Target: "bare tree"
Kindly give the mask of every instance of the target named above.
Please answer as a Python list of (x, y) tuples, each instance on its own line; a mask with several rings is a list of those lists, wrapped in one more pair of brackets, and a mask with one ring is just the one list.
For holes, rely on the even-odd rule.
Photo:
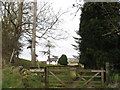
[[(13, 54), (13, 50), (15, 50), (14, 52), (18, 52), (20, 50), (21, 44), (20, 45), (19, 40), (21, 36), (22, 32), (22, 27), (21, 29), (22, 25), (21, 26), (22, 22), (22, 14), (23, 16), (22, 12), (23, 2), (20, 3), (16, 2), (1, 2), (2, 4), (2, 8), (3, 6), (2, 11), (3, 9), (2, 16), (2, 27), (3, 25), (2, 30), (3, 30), (2, 35), (3, 36), (2, 40), (2, 44), (3, 48), (2, 48), (3, 50), (2, 55), (3, 53), (3, 58), (7, 57), (11, 57), (10, 56), (12, 52)], [(4, 63), (7, 63), (8, 61), (6, 62), (5, 60)]]
[[(57, 40), (66, 38), (65, 35), (62, 34), (65, 33), (61, 28), (58, 28), (58, 26), (62, 21), (60, 19), (62, 15), (66, 13), (67, 12), (63, 12), (61, 13), (60, 9), (56, 14), (54, 11), (52, 7), (52, 4), (51, 4), (47, 2), (40, 2), (43, 3), (39, 5), (42, 6), (38, 8), (40, 9), (37, 8), (37, 13), (36, 20), (37, 18), (36, 22), (37, 20), (36, 33), (36, 37), (40, 39), (43, 38), (41, 39), (46, 39), (50, 38), (55, 39)], [(31, 36), (32, 34), (32, 27), (28, 29), (26, 33), (27, 33), (27, 35)], [(61, 33), (62, 32), (64, 33)]]
[[(32, 7), (33, 2), (25, 2), (25, 0), (23, 0), (23, 2), (20, 0), (20, 2), (14, 1), (16, 2), (2, 2), (2, 22), (3, 28), (2, 26), (3, 32), (3, 43), (1, 44), (5, 44), (3, 46), (3, 56), (11, 58), (10, 57), (10, 56), (13, 51), (14, 50), (19, 53), (19, 49), (21, 50), (20, 46), (21, 47), (22, 46), (20, 42), (21, 40), (21, 39), (25, 38), (27, 40), (32, 40), (32, 32), (34, 25), (33, 26), (33, 21), (35, 18), (36, 24), (36, 39), (39, 44), (38, 39), (40, 39), (40, 43), (42, 39), (47, 40), (49, 39), (47, 38), (55, 39), (57, 40), (66, 38), (66, 37), (63, 33), (67, 34), (60, 28), (58, 28), (58, 25), (61, 23), (60, 18), (65, 12), (58, 11), (56, 14), (53, 9), (51, 4), (47, 2), (42, 2), (41, 7), (39, 8), (35, 7), (37, 8), (36, 14), (36, 18), (35, 16), (34, 19), (33, 18)], [(35, 40), (34, 40), (35, 42), (37, 41)], [(32, 43), (31, 44), (32, 46)]]
[(27, 16), (27, 13), (28, 11), (26, 6), (25, 8), (26, 4), (25, 2), (21, 2), (24, 0), (20, 0), (19, 2), (15, 1), (16, 2), (4, 2), (0, 1), (2, 3), (2, 7), (1, 11), (2, 15), (2, 37), (3, 35), (2, 42), (2, 47), (3, 45), (2, 51), (3, 49), (2, 55), (4, 59), (3, 60), (4, 63), (8, 63), (9, 62), (4, 60), (8, 60), (13, 52), (15, 53), (13, 54), (18, 56), (21, 50), (22, 45), (23, 46), (20, 41), (26, 30), (23, 29), (24, 24), (25, 25), (29, 25), (31, 22), (26, 21), (28, 20), (24, 21), (25, 17), (23, 16)]
[(36, 20), (37, 6), (37, 2), (38, 1), (34, 0), (33, 5), (33, 24), (32, 37), (32, 46), (31, 50), (32, 60), (32, 64), (35, 65), (36, 60), (35, 51), (36, 47), (35, 49), (36, 44), (35, 46), (36, 36)]
[[(36, 23), (37, 21), (36, 26), (36, 35), (37, 43), (41, 43), (42, 40), (54, 39), (57, 40), (64, 39), (68, 36), (64, 35), (67, 33), (65, 31), (60, 28), (58, 28), (58, 26), (61, 22), (60, 18), (61, 18), (62, 15), (66, 13), (67, 12), (63, 12), (61, 13), (60, 9), (56, 14), (54, 11), (51, 4), (47, 2), (41, 2), (40, 5), (39, 10), (37, 7)], [(32, 33), (32, 29), (31, 24), (29, 28), (26, 32), (27, 34), (30, 38), (28, 41), (29, 41), (29, 45), (28, 48), (31, 48), (32, 44), (31, 39), (32, 41), (32, 36), (31, 38)], [(40, 42), (38, 40), (39, 38)]]

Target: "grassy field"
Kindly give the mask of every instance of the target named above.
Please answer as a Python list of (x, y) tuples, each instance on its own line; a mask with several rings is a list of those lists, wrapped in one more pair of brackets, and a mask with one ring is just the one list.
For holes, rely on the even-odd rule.
[[(15, 62), (14, 66), (8, 66), (3, 68), (2, 73), (1, 72), (0, 75), (2, 74), (2, 87), (5, 88), (44, 88), (45, 86), (44, 80), (45, 80), (43, 76), (39, 74), (39, 75), (34, 74), (29, 72), (28, 68), (29, 69), (31, 65), (31, 62), (27, 60), (23, 59), (17, 59), (19, 60)], [(59, 66), (51, 65), (46, 65), (39, 62), (39, 65), (42, 66), (47, 66), (48, 68), (48, 72), (49, 70), (50, 71), (54, 74), (52, 74), (49, 72), (49, 76), (48, 80), (49, 84), (49, 87), (55, 87), (60, 88), (64, 87), (63, 88), (69, 85), (72, 85), (73, 81), (76, 81), (77, 79), (75, 75), (75, 72), (74, 71), (72, 72), (68, 70), (67, 72), (67, 69), (73, 69), (77, 67), (64, 66), (58, 65)], [(112, 74), (111, 76), (111, 80), (109, 84), (106, 86), (104, 87), (109, 88), (116, 88), (120, 87), (120, 74)], [(80, 84), (76, 85), (76, 88), (87, 88), (85, 87), (81, 87), (81, 85), (85, 82), (78, 83)], [(23, 66), (24, 68), (24, 69), (22, 72), (18, 66)], [(96, 78), (97, 79), (93, 79), (93, 81), (100, 81), (100, 79)], [(66, 68), (66, 71), (52, 71), (53, 70), (65, 70)], [(88, 73), (88, 74), (86, 73), (85, 75), (93, 75), (93, 73)], [(97, 85), (101, 85), (98, 83), (94, 84)], [(84, 78), (87, 80), (90, 78)], [(98, 88), (102, 88), (100, 87), (95, 87)], [(80, 69), (83, 70), (85, 69)], [(80, 74), (82, 73), (77, 73)], [(1, 81), (0, 83), (1, 85)]]
[[(22, 66), (27, 69), (28, 69), (32, 66), (32, 62), (29, 60), (24, 59), (20, 58), (17, 58), (13, 61), (15, 62), (11, 65), (14, 66)], [(37, 62), (37, 66), (36, 64), (35, 67), (39, 67), (38, 66), (42, 67), (47, 66), (45, 63), (41, 62)]]
[[(18, 67), (9, 66), (9, 67), (4, 68), (3, 71), (2, 84), (3, 82), (2, 87), (5, 88), (44, 88), (45, 86), (44, 79), (40, 74), (38, 75), (31, 73), (26, 69), (24, 73), (21, 74), (20, 72), (20, 68)], [(53, 75), (54, 74), (53, 76), (50, 72), (49, 75), (48, 81), (49, 83), (49, 87), (56, 88), (63, 88), (69, 86), (67, 85), (72, 85), (73, 81), (76, 81), (77, 80), (73, 74), (72, 76), (70, 71), (60, 72), (56, 71), (52, 71)], [(106, 88), (115, 88), (119, 87), (118, 85), (120, 80), (120, 76), (118, 74), (114, 74), (112, 77), (112, 80), (113, 82), (109, 84), (110, 85), (103, 87)], [(80, 83), (76, 85), (76, 88), (85, 88), (87, 87), (82, 87), (80, 86), (84, 84), (82, 83), (85, 83), (83, 79), (82, 82), (79, 82)], [(100, 79), (98, 78), (94, 79), (92, 80), (94, 81), (100, 81)], [(96, 83), (95, 85), (100, 85), (100, 83)], [(85, 74), (88, 75), (94, 75), (92, 74)], [(53, 68), (49, 69), (49, 71), (54, 69), (51, 69)], [(90, 78), (84, 78), (87, 80)], [(64, 69), (67, 69), (68, 67), (65, 68), (64, 66)], [(98, 88), (102, 88), (100, 87), (95, 87)], [(59, 81), (58, 79), (59, 77)]]
[(44, 87), (44, 83), (40, 80), (42, 80), (42, 77), (41, 76), (30, 73), (28, 70), (24, 70), (23, 74), (21, 71), (20, 73), (20, 68), (19, 67), (15, 67), (11, 66), (10, 68), (10, 66), (3, 69), (2, 86), (2, 88), (40, 88)]
[(2, 86), (4, 88), (24, 88), (24, 86), (22, 82), (22, 77), (18, 72), (19, 70), (17, 68), (13, 70), (12, 67), (7, 67), (3, 69), (3, 73), (2, 82), (3, 83)]

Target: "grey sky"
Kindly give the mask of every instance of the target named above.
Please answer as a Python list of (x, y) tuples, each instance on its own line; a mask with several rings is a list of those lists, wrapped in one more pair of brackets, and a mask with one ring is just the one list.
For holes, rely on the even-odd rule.
[[(55, 11), (59, 11), (57, 10), (61, 9), (61, 11), (66, 11), (66, 10), (70, 11), (61, 17), (64, 21), (61, 25), (60, 27), (64, 28), (64, 31), (65, 29), (68, 33), (68, 38), (64, 40), (54, 41), (56, 43), (54, 44), (56, 47), (52, 49), (51, 50), (52, 55), (55, 55), (60, 57), (62, 54), (66, 54), (68, 58), (72, 58), (74, 56), (72, 55), (77, 55), (77, 52), (71, 44), (76, 44), (73, 38), (73, 36), (77, 36), (75, 32), (75, 31), (79, 29), (79, 25), (80, 19), (79, 21), (80, 15), (81, 12), (79, 11), (75, 17), (75, 13), (77, 9), (78, 8), (72, 8), (72, 6), (75, 2), (76, 4), (76, 0), (50, 0), (48, 1), (52, 2), (53, 7)], [(31, 60), (30, 49), (26, 49), (26, 47), (24, 47), (22, 54), (21, 53), (20, 57), (23, 58)], [(43, 50), (43, 48), (39, 46), (38, 48), (37, 46), (37, 51), (36, 51), (38, 55), (37, 59), (41, 61), (41, 60), (45, 60), (43, 61), (47, 60), (47, 56), (43, 56), (39, 51)]]

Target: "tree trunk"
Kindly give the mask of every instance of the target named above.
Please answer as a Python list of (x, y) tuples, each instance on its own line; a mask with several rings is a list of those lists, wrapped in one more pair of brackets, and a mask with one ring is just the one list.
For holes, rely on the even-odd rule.
[(36, 36), (36, 16), (37, 6), (37, 2), (38, 1), (34, 0), (33, 5), (34, 6), (33, 11), (33, 25), (32, 38), (32, 49), (31, 47), (32, 51), (31, 49), (32, 53), (32, 65), (34, 66), (36, 62), (35, 50), (35, 46)]

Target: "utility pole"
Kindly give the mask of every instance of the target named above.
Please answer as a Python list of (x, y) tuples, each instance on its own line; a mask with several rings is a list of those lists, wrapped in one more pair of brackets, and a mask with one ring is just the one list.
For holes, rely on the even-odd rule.
[(51, 48), (50, 41), (48, 41), (48, 46), (49, 58), (49, 65), (50, 63), (50, 53), (51, 55), (50, 48)]
[(36, 41), (36, 20), (37, 6), (37, 0), (34, 0), (33, 5), (33, 24), (32, 37), (32, 49), (31, 47), (32, 51), (31, 49), (32, 61), (32, 65), (34, 66), (36, 62), (36, 55), (35, 51)]
[(51, 44), (51, 43), (48, 39), (48, 44), (45, 46), (48, 47), (48, 57), (49, 63), (50, 65), (50, 61), (51, 57), (50, 59), (51, 52), (51, 48), (54, 48), (55, 46)]
[(48, 55), (49, 65), (50, 63), (50, 51), (51, 45), (49, 39), (48, 42), (46, 46), (47, 48), (48, 46)]

